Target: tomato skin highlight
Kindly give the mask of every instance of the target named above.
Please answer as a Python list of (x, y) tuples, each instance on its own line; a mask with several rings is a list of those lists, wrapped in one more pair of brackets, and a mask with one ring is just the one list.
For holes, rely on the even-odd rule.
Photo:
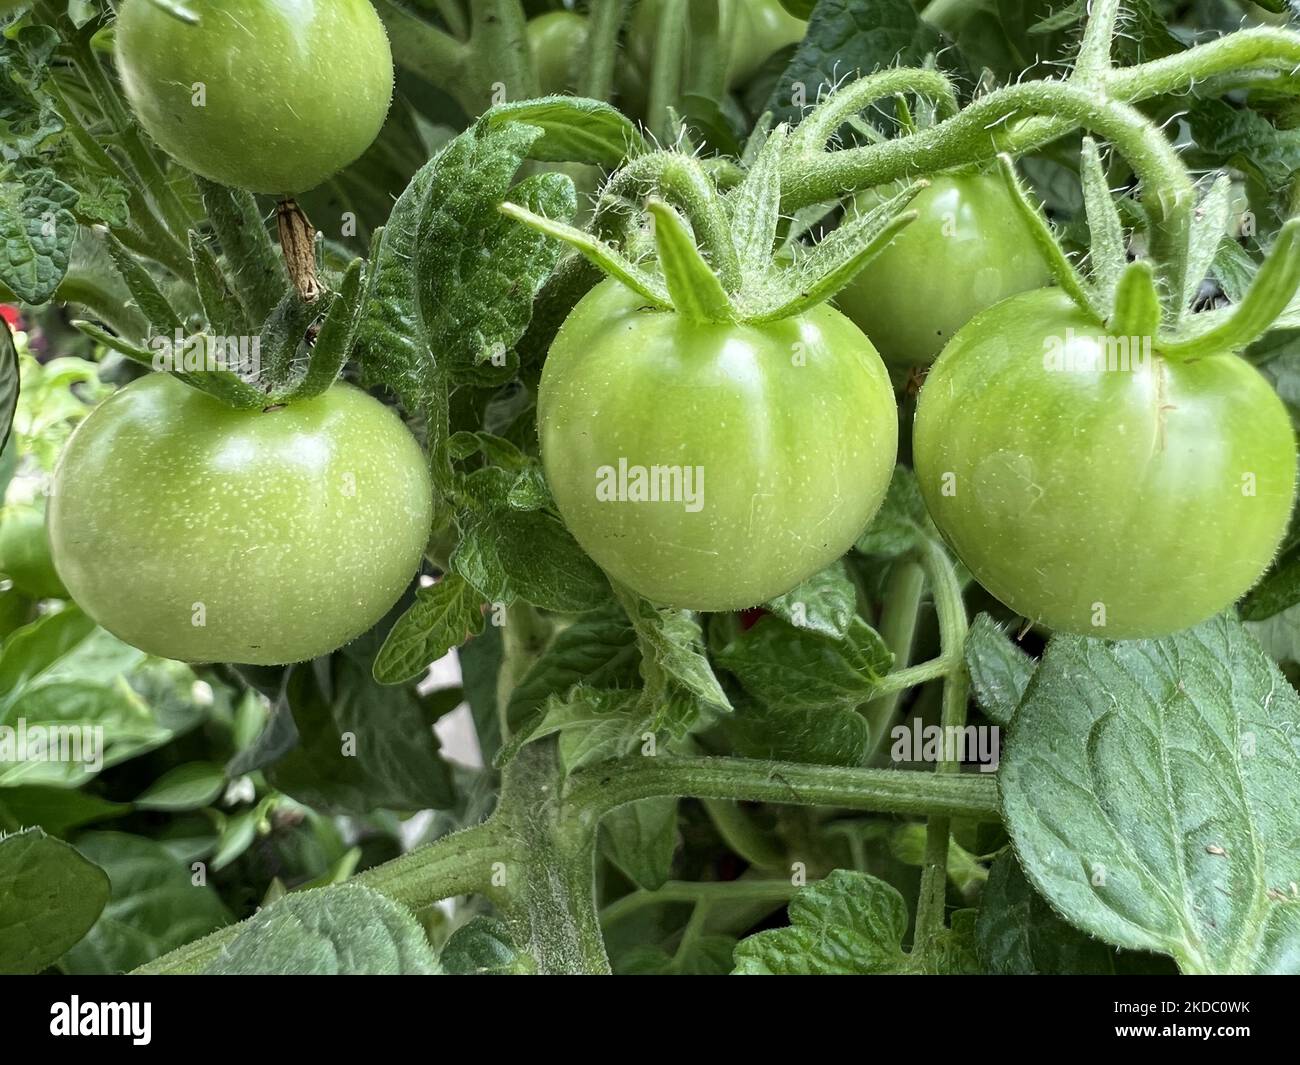
[[(871, 338), (887, 364), (894, 366), (926, 365), (933, 360), (952, 336), (976, 314), (1011, 295), (1049, 285), (1051, 278), (1048, 266), (1000, 178), (981, 174), (940, 174), (906, 207), (919, 213), (835, 298), (835, 304)], [(855, 199), (856, 208), (867, 211), (897, 190), (869, 190)]]
[[(715, 611), (743, 609), (779, 595), (843, 554), (868, 523), (884, 498), (896, 456), (897, 414), (886, 371), (868, 340), (845, 317), (826, 305), (801, 316), (762, 326), (694, 323), (673, 312), (654, 309), (615, 280), (605, 280), (580, 301), (557, 335), (544, 366), (538, 398), (538, 423), (543, 465), (561, 516), (582, 547), (614, 578), (653, 601), (670, 606)], [(596, 487), (621, 467), (633, 470), (658, 466), (679, 470), (683, 487), (688, 471), (703, 470), (702, 490), (694, 511), (684, 489), (678, 502), (598, 498)]]
[(430, 478), (421, 448), (393, 411), (351, 385), (337, 384), (320, 396), (271, 411), (236, 411), (161, 372), (137, 380), (108, 398), (77, 428), (60, 457), (48, 510), (50, 541), (57, 570), (77, 604), (112, 634), (152, 654), (181, 660), (279, 664), (317, 657), (353, 639), (379, 620), (400, 596), (419, 567), (432, 516)]
[[(165, 151), (191, 170), (221, 184), (277, 195), (310, 190), (363, 154), (384, 124), (392, 94), (393, 66), (386, 31), (368, 0), (230, 0), (198, 6), (199, 23), (185, 23), (149, 0), (123, 0), (116, 23), (115, 58), (126, 96), (140, 124)], [(204, 105), (193, 103), (197, 83), (203, 83)]]
[[(1250, 364), (1231, 354), (1184, 362), (1153, 358), (1128, 370), (1080, 369), (1088, 358), (1107, 359), (1103, 332), (1059, 290), (1049, 289), (1014, 296), (978, 316), (954, 338), (931, 370), (919, 397), (913, 441), (915, 471), (930, 514), (961, 560), (985, 588), (1014, 611), (1054, 630), (1115, 639), (1158, 637), (1190, 627), (1232, 604), (1260, 578), (1281, 543), (1294, 499), (1297, 448), (1287, 411), (1267, 381)], [(1073, 371), (1057, 368), (1049, 342), (1068, 338)]]

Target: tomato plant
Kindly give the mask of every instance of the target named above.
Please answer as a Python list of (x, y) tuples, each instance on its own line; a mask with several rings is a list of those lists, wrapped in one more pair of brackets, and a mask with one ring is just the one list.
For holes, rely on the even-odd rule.
[(958, 555), (985, 587), (1019, 614), (1053, 629), (1125, 639), (1162, 635), (1190, 627), (1232, 604), (1264, 573), (1284, 534), (1293, 502), (1296, 467), (1294, 434), (1283, 403), (1256, 369), (1232, 355), (1180, 361), (1120, 345), (1100, 330), (1059, 290), (1039, 290), (1004, 301), (959, 331), (927, 378), (917, 412), (913, 449), (918, 479), (930, 513)]
[[(837, 305), (871, 337), (889, 364), (904, 366), (929, 364), (957, 330), (980, 311), (1009, 296), (1048, 284), (1049, 269), (1000, 179), (990, 174), (937, 175), (910, 204), (919, 216), (837, 296)], [(882, 194), (874, 190), (857, 197), (856, 206), (869, 209), (879, 204)]]
[[(1300, 520), (1293, 515), (1300, 271), (1294, 96), (1300, 37), (1278, 0), (1185, 4), (666, 0), (232, 0), (36, 0), (4, 14), (0, 308), (0, 488), (0, 971), (36, 974), (1297, 974), (1295, 810), (1300, 803)], [(83, 1019), (48, 1001), (10, 1014), (57, 1036)], [(211, 1007), (210, 994), (165, 1002), (169, 1018)], [(1129, 1004), (1103, 982), (1097, 1004), (1107, 1017)], [(20, 985), (67, 999), (68, 979)], [(1086, 990), (1057, 1011), (1087, 1018)]]
[[(568, 317), (548, 355), (538, 396), (538, 429), (544, 466), (561, 514), (583, 548), (614, 577), (655, 602), (702, 610), (732, 610), (764, 602), (824, 568), (851, 545), (883, 500), (896, 454), (896, 416), (887, 376), (870, 343), (842, 316), (828, 307), (761, 327), (701, 324), (646, 306), (640, 296), (612, 278), (591, 291)], [(824, 430), (829, 422), (843, 427), (833, 435)]]
[(300, 192), (314, 187), (366, 151), (384, 122), (392, 91), (392, 65), (386, 33), (368, 0), (238, 0), (189, 19), (151, 0), (127, 0), (116, 23), (115, 54), (124, 91), (138, 120), (151, 137), (180, 163), (214, 181), (267, 193)]
[[(49, 522), (55, 564), (76, 602), (111, 633), (153, 654), (180, 660), (276, 664), (324, 655), (369, 628), (399, 598), (419, 564), (432, 518), (428, 479), (421, 450), (408, 432), (385, 407), (348, 386), (338, 385), (321, 396), (270, 411), (234, 411), (165, 375), (150, 375), (119, 391), (83, 422), (66, 447), (53, 483)], [(121, 573), (133, 572), (140, 578), (123, 586)]]

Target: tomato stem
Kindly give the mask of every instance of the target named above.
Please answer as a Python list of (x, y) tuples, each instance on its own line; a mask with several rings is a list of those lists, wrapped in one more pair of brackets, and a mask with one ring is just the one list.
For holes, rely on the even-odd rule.
[[(952, 666), (943, 683), (941, 722), (945, 735), (953, 735), (966, 724), (969, 680), (964, 657), (968, 621), (960, 584), (955, 569), (944, 548), (935, 540), (926, 538), (921, 549), (921, 557), (934, 598), (939, 621), (941, 650)], [(925, 950), (945, 929), (944, 915), (947, 886), (947, 865), (951, 822), (948, 814), (932, 815), (927, 826), (926, 844), (915, 922), (914, 950)], [(933, 774), (939, 779), (956, 779), (961, 767), (949, 744), (944, 744), (944, 756)]]

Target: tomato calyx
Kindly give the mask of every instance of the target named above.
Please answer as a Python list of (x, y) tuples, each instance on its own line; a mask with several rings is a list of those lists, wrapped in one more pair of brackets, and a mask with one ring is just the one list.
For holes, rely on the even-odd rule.
[[(1007, 187), (1045, 257), (1058, 284), (1084, 312), (1113, 336), (1136, 341), (1174, 361), (1238, 353), (1270, 329), (1293, 324), (1286, 312), (1300, 288), (1300, 217), (1286, 221), (1245, 296), (1235, 305), (1192, 314), (1201, 284), (1210, 269), (1231, 209), (1231, 179), (1222, 174), (1190, 215), (1184, 245), (1174, 249), (1175, 265), (1155, 259), (1128, 259), (1124, 230), (1094, 141), (1085, 137), (1081, 156), (1085, 211), (1094, 242), (1086, 277), (1067, 257), (1037, 205), (1031, 200), (1015, 173), (1010, 155), (999, 155), (999, 164)], [(1170, 277), (1183, 281), (1171, 287)]]
[[(869, 212), (862, 213), (811, 248), (781, 234), (780, 215), (782, 160), (792, 137), (784, 123), (770, 133), (741, 181), (724, 191), (696, 158), (679, 149), (651, 154), (656, 177), (639, 207), (623, 201), (623, 247), (508, 202), (501, 205), (502, 213), (566, 242), (655, 307), (673, 310), (692, 321), (702, 323), (770, 323), (801, 314), (834, 295), (917, 214), (902, 210), (928, 183), (917, 181)], [(648, 228), (653, 240), (653, 262), (644, 266), (638, 253)]]
[(207, 318), (204, 329), (193, 330), (155, 282), (105, 226), (92, 229), (114, 261), (137, 305), (147, 312), (149, 334), (140, 338), (119, 337), (91, 322), (74, 321), (76, 329), (154, 371), (164, 372), (238, 410), (268, 409), (320, 395), (334, 384), (355, 343), (364, 301), (364, 259), (354, 259), (334, 285), (327, 286), (317, 275), (315, 230), (293, 200), (282, 201), (277, 210), (282, 259), (269, 239), (249, 239), (247, 232), (264, 233), (260, 211), (250, 195), (201, 183), (222, 245), (254, 244), (262, 261), (233, 270), (199, 237), (191, 233), (192, 280)]

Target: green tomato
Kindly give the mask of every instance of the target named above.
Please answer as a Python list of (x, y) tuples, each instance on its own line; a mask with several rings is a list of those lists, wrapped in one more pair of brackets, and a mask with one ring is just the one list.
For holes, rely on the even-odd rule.
[[(901, 366), (929, 364), (956, 331), (979, 312), (1009, 296), (1050, 284), (1049, 268), (1003, 182), (992, 175), (938, 175), (909, 204), (919, 214), (836, 296), (836, 303), (873, 341), (888, 364)], [(869, 210), (895, 189), (863, 192), (854, 203), (858, 210)]]
[(655, 308), (616, 281), (606, 279), (579, 302), (558, 333), (544, 367), (537, 401), (542, 462), (559, 512), (582, 548), (614, 578), (654, 602), (713, 612), (748, 607), (779, 595), (839, 557), (868, 524), (884, 497), (897, 452), (897, 415), (887, 375), (870, 342), (842, 315), (825, 305), (803, 315), (764, 325), (700, 324)]
[(125, 93), (140, 124), (165, 151), (191, 170), (216, 182), (264, 193), (281, 194), (310, 190), (361, 155), (381, 130), (390, 103), (394, 72), (386, 33), (369, 0), (232, 0), (198, 5), (199, 22), (189, 24), (150, 0), (123, 0), (116, 23), (115, 56)]
[(584, 67), (588, 32), (587, 20), (584, 16), (568, 11), (547, 12), (528, 21), (526, 31), (542, 96), (576, 91), (580, 73)]
[(14, 588), (24, 595), (35, 599), (67, 597), (67, 592), (57, 574), (52, 561), (43, 512), (36, 506), (12, 504), (0, 509), (0, 573), (12, 581)]
[(104, 401), (75, 431), (58, 462), (48, 518), (54, 561), (74, 600), (103, 627), (141, 650), (176, 660), (279, 664), (312, 658), (337, 648), (374, 625), (398, 599), (420, 564), (431, 521), (431, 488), (422, 449), (392, 411), (360, 390), (339, 383), (320, 396), (264, 412), (235, 410), (161, 372), (139, 379)]
[(1296, 448), (1288, 413), (1272, 388), (1250, 364), (1230, 354), (1190, 361), (1168, 361), (1139, 341), (1118, 346), (1059, 290), (1049, 289), (1014, 296), (978, 316), (955, 337), (931, 370), (920, 393), (912, 443), (915, 469), (930, 514), (958, 556), (987, 590), (1021, 615), (1052, 629), (1117, 639), (1161, 636), (1193, 625), (1227, 607), (1252, 586), (1271, 561), (1287, 526), (1296, 475)]

